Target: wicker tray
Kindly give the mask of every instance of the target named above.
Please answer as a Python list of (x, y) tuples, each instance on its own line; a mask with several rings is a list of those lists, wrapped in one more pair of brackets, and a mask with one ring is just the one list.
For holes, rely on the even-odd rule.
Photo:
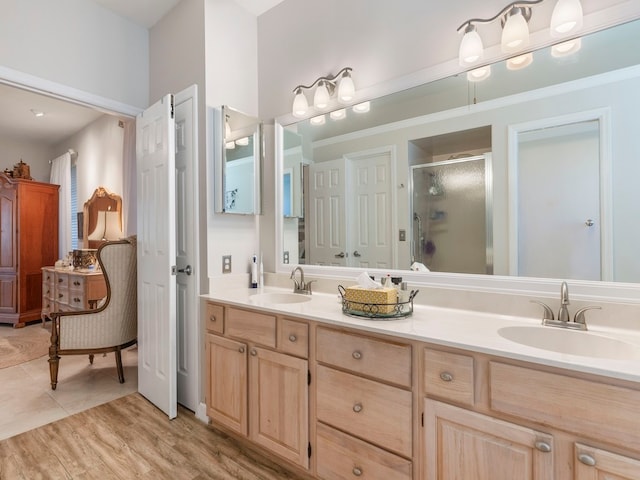
[[(356, 302), (345, 298), (345, 289), (342, 285), (338, 285), (338, 290), (341, 296), (342, 302), (342, 310), (345, 315), (356, 317), (383, 320), (389, 320), (407, 317), (413, 313), (413, 300), (418, 293), (418, 290), (412, 290), (409, 296), (409, 300), (405, 302), (398, 302), (391, 304), (379, 304)], [(386, 313), (389, 309), (392, 312)], [(386, 312), (379, 312), (383, 310)]]

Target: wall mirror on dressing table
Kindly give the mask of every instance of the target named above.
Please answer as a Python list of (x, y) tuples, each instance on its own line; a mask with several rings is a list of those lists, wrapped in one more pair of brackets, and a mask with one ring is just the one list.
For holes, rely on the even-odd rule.
[(262, 170), (264, 149), (262, 143), (262, 124), (257, 118), (238, 111), (225, 105), (212, 109), (214, 181), (214, 209), (215, 213), (254, 215), (260, 214), (262, 206)]
[[(298, 163), (307, 176), (293, 177), (304, 190), (295, 222), (285, 213), (277, 219), (279, 272), (290, 272), (291, 264), (302, 263), (309, 274), (356, 277), (349, 268), (367, 269), (378, 274), (396, 271), (406, 278), (420, 283), (485, 290), (554, 292), (560, 279), (569, 279), (585, 293), (638, 301), (640, 263), (633, 251), (640, 239), (633, 205), (640, 204), (633, 180), (639, 176), (636, 138), (626, 127), (640, 107), (640, 54), (623, 46), (640, 43), (640, 21), (633, 21), (582, 37), (582, 49), (570, 57), (553, 57), (550, 46), (533, 52), (533, 63), (523, 70), (509, 70), (504, 61), (490, 65), (491, 75), (483, 82), (470, 82), (464, 73), (369, 101), (368, 113), (358, 114), (348, 108), (346, 118), (313, 126), (308, 119), (275, 127), (282, 147), (277, 153), (278, 208), (283, 208), (292, 186), (284, 187), (284, 174), (292, 161)], [(382, 229), (354, 209), (358, 202), (344, 197), (350, 190), (312, 192), (323, 172), (357, 166), (365, 158), (388, 165), (389, 184), (386, 194), (386, 226)], [(529, 252), (527, 228), (533, 224), (542, 232), (542, 256), (548, 251), (551, 239), (561, 261), (532, 262), (548, 269), (526, 270), (531, 261), (522, 256)], [(475, 218), (475, 261), (456, 265), (442, 260), (450, 252), (459, 261), (465, 258), (469, 248), (463, 244), (473, 233), (453, 228), (457, 216), (465, 214), (471, 203), (478, 206)], [(581, 205), (585, 194), (577, 191), (579, 182), (594, 203), (590, 212), (565, 213), (564, 205)], [(566, 231), (559, 230), (550, 214), (575, 215)], [(330, 218), (326, 196), (353, 220)], [(366, 255), (366, 246), (375, 243), (386, 246), (385, 257)], [(425, 264), (432, 272), (415, 272), (408, 269), (415, 260)], [(586, 246), (576, 247), (572, 236), (576, 232), (588, 238)], [(531, 162), (550, 161), (533, 178)], [(580, 162), (584, 148), (596, 159), (588, 166)], [(589, 271), (585, 270), (583, 258), (597, 258)], [(354, 242), (363, 231), (373, 234), (360, 243)], [(563, 190), (563, 197), (547, 196), (549, 190)], [(476, 161), (482, 168), (461, 168)], [(344, 232), (344, 236), (330, 236), (331, 232)], [(562, 262), (564, 270), (553, 269)], [(466, 196), (470, 184), (476, 187)]]

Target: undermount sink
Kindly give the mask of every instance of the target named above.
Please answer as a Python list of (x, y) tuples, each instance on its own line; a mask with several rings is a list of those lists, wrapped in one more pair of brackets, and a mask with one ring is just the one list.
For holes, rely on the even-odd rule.
[(498, 329), (498, 334), (508, 340), (524, 345), (554, 352), (589, 357), (617, 360), (635, 360), (640, 359), (640, 347), (620, 340), (583, 331), (566, 330), (561, 328), (538, 326), (510, 326)]
[(294, 304), (307, 302), (311, 300), (311, 296), (302, 294), (281, 292), (279, 293), (272, 292), (274, 293), (264, 293), (253, 295), (249, 298), (249, 302), (256, 304)]

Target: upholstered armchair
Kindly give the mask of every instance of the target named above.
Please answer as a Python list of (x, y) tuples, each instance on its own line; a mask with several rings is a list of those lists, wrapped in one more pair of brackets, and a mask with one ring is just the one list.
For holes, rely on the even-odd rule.
[(52, 389), (56, 390), (60, 355), (68, 355), (89, 354), (89, 361), (93, 364), (93, 355), (97, 353), (115, 352), (116, 364), (120, 383), (124, 383), (124, 374), (122, 365), (121, 350), (136, 343), (137, 335), (137, 284), (136, 247), (134, 239), (103, 243), (97, 251), (97, 258), (105, 278), (107, 289), (107, 297), (93, 310), (66, 312), (55, 312), (51, 314), (52, 324), (51, 345), (49, 351), (50, 376)]

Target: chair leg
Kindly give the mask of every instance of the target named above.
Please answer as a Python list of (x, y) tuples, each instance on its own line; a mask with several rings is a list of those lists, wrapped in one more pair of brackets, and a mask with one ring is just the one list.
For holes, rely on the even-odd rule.
[(52, 390), (56, 390), (57, 384), (58, 370), (60, 357), (56, 353), (55, 351), (51, 351), (53, 347), (50, 349), (50, 356), (48, 362), (49, 362), (50, 374), (51, 386)]
[(94, 354), (89, 354), (89, 361), (92, 366), (94, 359)]
[(118, 377), (120, 383), (124, 383), (125, 382), (122, 363), (121, 355), (121, 351), (122, 350), (118, 349), (115, 351), (116, 363), (117, 367)]

